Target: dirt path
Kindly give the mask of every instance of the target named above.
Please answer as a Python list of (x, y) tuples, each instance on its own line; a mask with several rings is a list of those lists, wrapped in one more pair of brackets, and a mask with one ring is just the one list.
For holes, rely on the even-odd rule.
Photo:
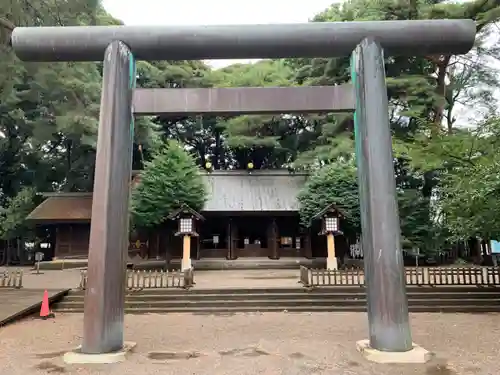
[(376, 375), (484, 375), (500, 373), (498, 357), (500, 327), (498, 314), (471, 315), (467, 314), (422, 314), (412, 315), (413, 337), (415, 342), (437, 353), (440, 358), (428, 365), (377, 365), (366, 362), (355, 349), (355, 341), (367, 336), (366, 315), (361, 313), (320, 313), (310, 314), (264, 313), (263, 314), (209, 315), (138, 315), (126, 317), (126, 339), (137, 342), (137, 348), (126, 363), (104, 366), (66, 366), (61, 359), (62, 352), (81, 344), (82, 315), (58, 315), (54, 321), (26, 321), (0, 329), (0, 373), (12, 375), (50, 374), (119, 375), (149, 375), (158, 374), (181, 375), (253, 375), (257, 374), (316, 375), (337, 374)]

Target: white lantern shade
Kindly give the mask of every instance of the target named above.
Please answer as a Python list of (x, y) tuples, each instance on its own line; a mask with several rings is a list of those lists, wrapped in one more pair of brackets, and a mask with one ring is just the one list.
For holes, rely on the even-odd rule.
[(328, 232), (337, 232), (338, 230), (338, 217), (328, 216), (324, 219), (325, 221), (325, 231)]
[(193, 228), (193, 222), (192, 218), (181, 218), (179, 222), (179, 232), (182, 233), (191, 233)]

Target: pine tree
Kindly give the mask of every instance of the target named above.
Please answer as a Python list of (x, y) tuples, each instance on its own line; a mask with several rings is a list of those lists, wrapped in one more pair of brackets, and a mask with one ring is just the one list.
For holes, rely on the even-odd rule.
[(310, 226), (312, 217), (320, 211), (333, 204), (342, 210), (346, 218), (342, 231), (348, 235), (355, 235), (360, 233), (360, 212), (356, 169), (351, 162), (345, 163), (340, 162), (330, 164), (318, 170), (309, 179), (302, 190), (299, 194), (298, 198), (300, 205), (300, 213), (302, 225), (306, 226)]
[(166, 144), (162, 145), (155, 154), (151, 162), (147, 162), (144, 170), (141, 174), (139, 182), (132, 194), (132, 220), (134, 225), (145, 228), (161, 224), (169, 214), (183, 205), (187, 205), (191, 208), (198, 211), (202, 209), (206, 200), (207, 193), (205, 184), (193, 158), (177, 141), (171, 141)]

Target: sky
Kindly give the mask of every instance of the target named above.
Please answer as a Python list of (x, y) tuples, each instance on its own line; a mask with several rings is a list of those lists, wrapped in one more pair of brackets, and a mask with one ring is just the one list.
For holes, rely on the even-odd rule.
[[(104, 8), (113, 16), (121, 20), (127, 25), (209, 25), (232, 24), (260, 24), (283, 23), (301, 23), (306, 22), (316, 14), (327, 8), (331, 4), (336, 0), (295, 0), (291, 1), (279, 0), (249, 0), (245, 1), (225, 0), (182, 0), (178, 1), (158, 0), (103, 0)], [(209, 62), (210, 65), (217, 68), (226, 66), (236, 62), (236, 60), (218, 60)]]

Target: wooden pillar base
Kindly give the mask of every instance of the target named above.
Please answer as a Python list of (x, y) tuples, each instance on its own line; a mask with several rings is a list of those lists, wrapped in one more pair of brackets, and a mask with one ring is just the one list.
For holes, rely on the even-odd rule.
[(181, 264), (181, 270), (184, 271), (190, 269), (192, 266), (190, 254), (191, 248), (191, 238), (188, 234), (183, 237), (183, 256)]
[(338, 270), (338, 262), (336, 257), (335, 246), (335, 241), (334, 234), (332, 233), (328, 233), (327, 236), (327, 248), (328, 252), (327, 261), (327, 269), (330, 270)]
[(181, 270), (184, 271), (190, 269), (192, 267), (192, 263), (190, 258), (186, 259), (183, 258), (181, 264)]
[(336, 257), (330, 258), (332, 257), (328, 257), (327, 260), (327, 264), (326, 266), (328, 270), (338, 270), (338, 261)]

